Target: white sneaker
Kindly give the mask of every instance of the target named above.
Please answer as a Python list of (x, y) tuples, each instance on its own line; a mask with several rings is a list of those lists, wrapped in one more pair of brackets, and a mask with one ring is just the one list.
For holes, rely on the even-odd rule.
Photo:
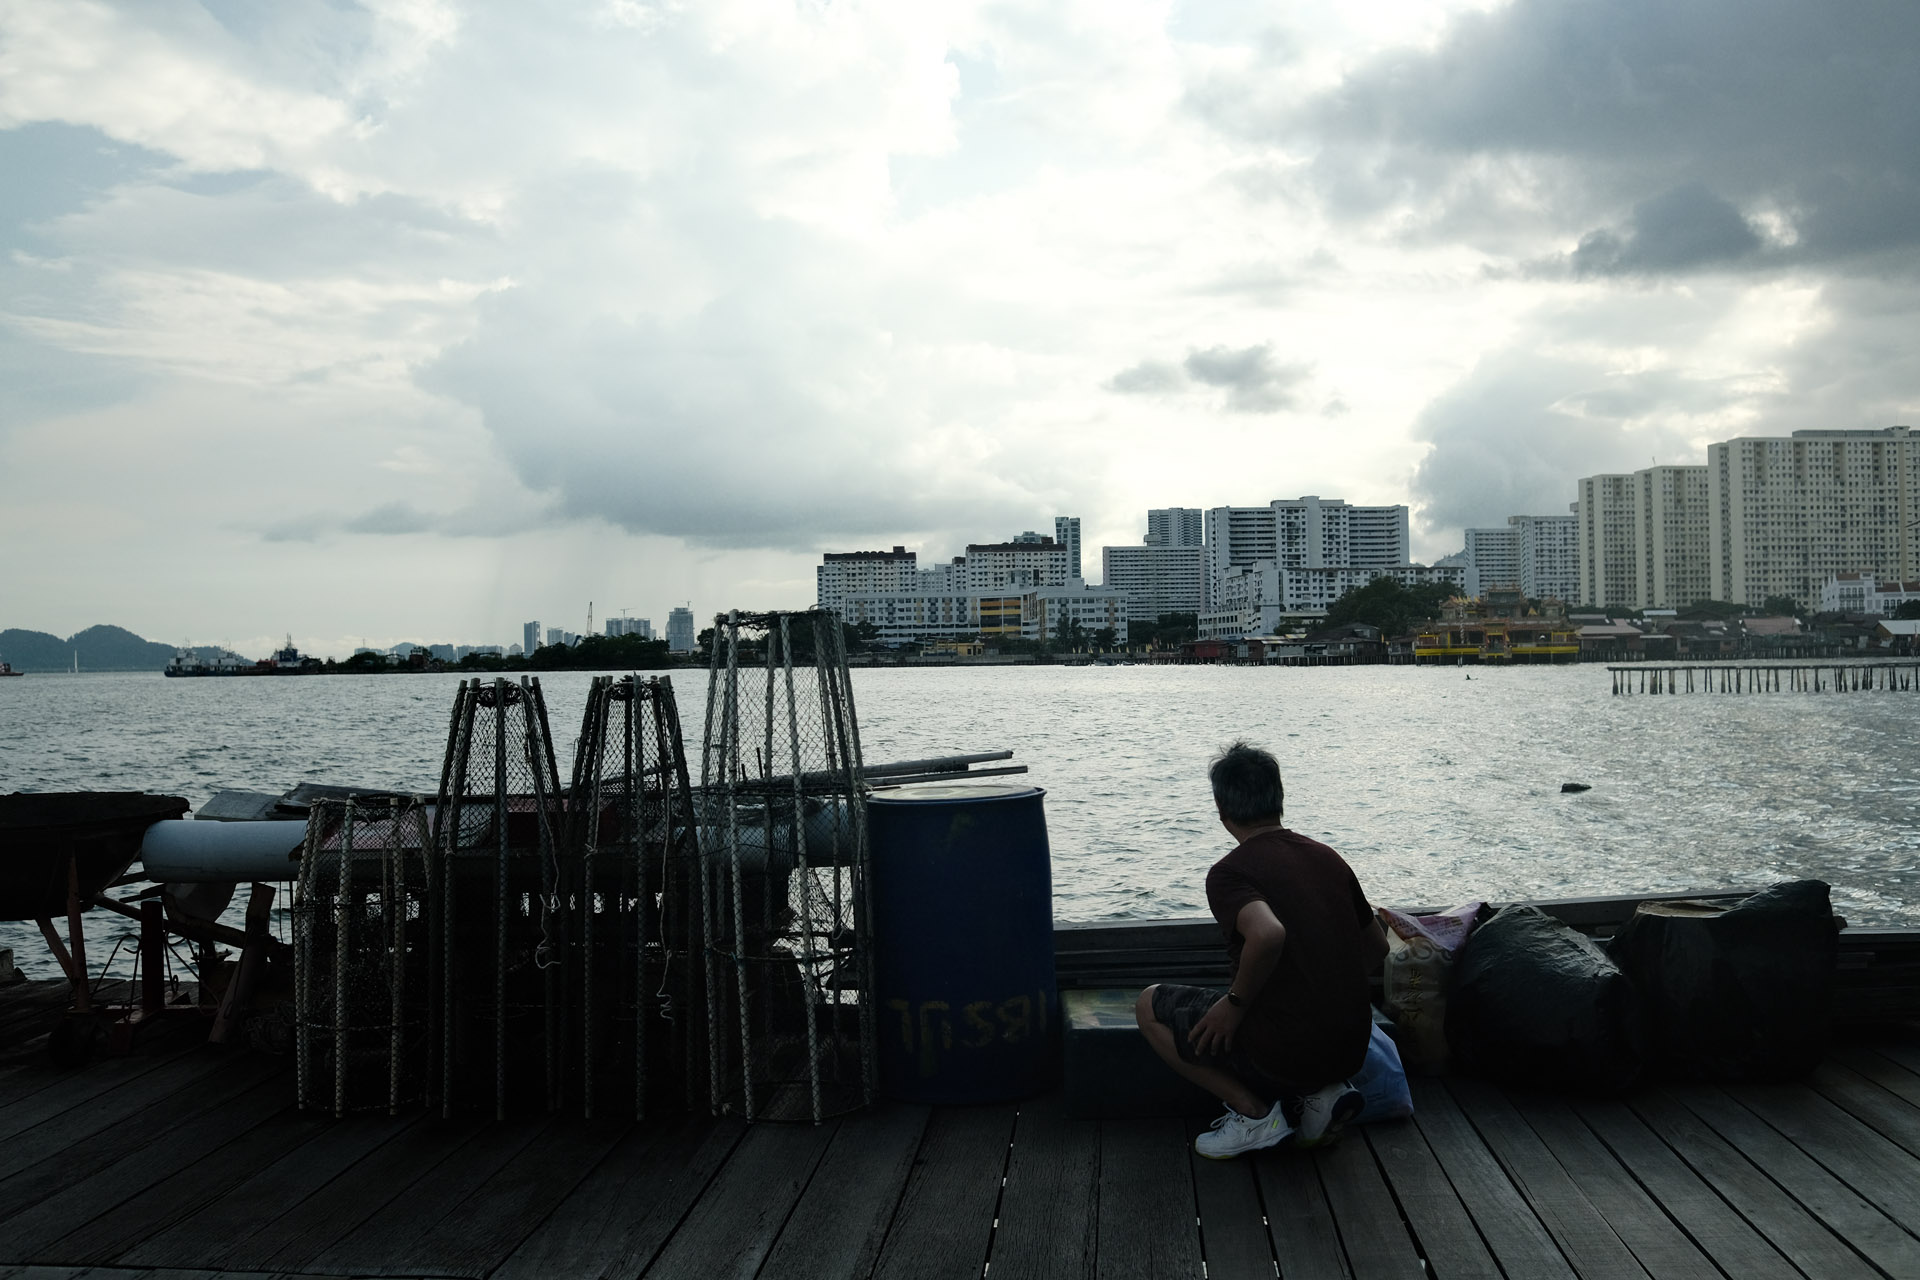
[(1326, 1086), (1300, 1100), (1296, 1146), (1309, 1148), (1331, 1141), (1345, 1125), (1360, 1113), (1364, 1106), (1364, 1098), (1349, 1082), (1342, 1080)]
[(1208, 1132), (1197, 1136), (1194, 1145), (1196, 1152), (1206, 1158), (1218, 1160), (1230, 1159), (1247, 1152), (1277, 1145), (1295, 1132), (1286, 1120), (1282, 1106), (1276, 1100), (1264, 1117), (1247, 1117), (1229, 1108), (1224, 1115), (1214, 1121)]

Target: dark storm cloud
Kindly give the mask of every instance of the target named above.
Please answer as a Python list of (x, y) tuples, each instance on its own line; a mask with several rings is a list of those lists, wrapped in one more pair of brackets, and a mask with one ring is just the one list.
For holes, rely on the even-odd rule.
[(1432, 532), (1504, 523), (1508, 514), (1564, 514), (1576, 495), (1574, 482), (1580, 476), (1647, 466), (1655, 456), (1666, 462), (1695, 461), (1683, 422), (1687, 410), (1717, 407), (1732, 398), (1725, 388), (1696, 384), (1670, 374), (1614, 376), (1579, 362), (1510, 351), (1489, 358), (1422, 412), (1414, 436), (1434, 447), (1415, 469), (1411, 487), (1423, 527)]
[(1569, 259), (1573, 273), (1579, 277), (1676, 273), (1730, 262), (1750, 256), (1761, 247), (1761, 239), (1736, 208), (1695, 182), (1678, 187), (1636, 205), (1624, 230), (1596, 230), (1585, 235)]
[(1310, 376), (1310, 366), (1276, 361), (1270, 343), (1241, 348), (1220, 345), (1190, 351), (1181, 363), (1147, 359), (1112, 376), (1106, 388), (1124, 394), (1170, 394), (1195, 384), (1222, 389), (1226, 394), (1221, 406), (1231, 412), (1272, 413), (1296, 406), (1295, 388)]
[[(1387, 54), (1314, 102), (1284, 109), (1263, 105), (1258, 71), (1237, 82), (1211, 82), (1195, 101), (1208, 116), (1235, 132), (1285, 138), (1315, 150), (1314, 185), (1335, 211), (1358, 217), (1416, 205), (1433, 224), (1597, 236), (1588, 269), (1613, 269), (1612, 236), (1620, 241), (1620, 271), (1682, 271), (1726, 262), (1739, 237), (1728, 213), (1773, 209), (1789, 224), (1792, 260), (1815, 261), (1914, 246), (1920, 231), (1920, 6), (1889, 0), (1828, 6), (1789, 0), (1715, 0), (1679, 5), (1652, 0), (1521, 0), (1493, 11), (1460, 17), (1436, 47)], [(1633, 210), (1626, 234), (1610, 229)]]

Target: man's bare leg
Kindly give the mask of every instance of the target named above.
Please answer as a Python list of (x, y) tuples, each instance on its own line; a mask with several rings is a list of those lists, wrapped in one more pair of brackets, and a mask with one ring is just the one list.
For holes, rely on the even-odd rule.
[(1158, 1056), (1180, 1076), (1198, 1085), (1240, 1114), (1251, 1117), (1266, 1116), (1272, 1108), (1272, 1100), (1263, 1098), (1251, 1090), (1237, 1077), (1221, 1069), (1202, 1066), (1184, 1061), (1177, 1052), (1173, 1029), (1157, 1020), (1152, 1007), (1155, 988), (1151, 986), (1142, 991), (1136, 1002), (1136, 1021), (1145, 1037)]

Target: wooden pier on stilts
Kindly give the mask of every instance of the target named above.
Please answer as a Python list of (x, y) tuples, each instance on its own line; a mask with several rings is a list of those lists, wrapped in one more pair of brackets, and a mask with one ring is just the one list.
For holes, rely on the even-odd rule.
[(1910, 692), (1920, 689), (1920, 661), (1884, 662), (1855, 661), (1783, 664), (1721, 663), (1679, 664), (1635, 664), (1608, 666), (1614, 695), (1643, 694), (1722, 693), (1747, 694), (1789, 692), (1820, 693), (1875, 692)]

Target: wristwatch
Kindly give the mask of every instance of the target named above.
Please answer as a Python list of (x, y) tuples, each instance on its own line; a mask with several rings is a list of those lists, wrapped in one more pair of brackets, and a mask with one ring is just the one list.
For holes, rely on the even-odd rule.
[(1234, 1007), (1239, 1008), (1246, 1008), (1246, 1001), (1241, 998), (1237, 993), (1230, 989), (1226, 993), (1225, 999)]

